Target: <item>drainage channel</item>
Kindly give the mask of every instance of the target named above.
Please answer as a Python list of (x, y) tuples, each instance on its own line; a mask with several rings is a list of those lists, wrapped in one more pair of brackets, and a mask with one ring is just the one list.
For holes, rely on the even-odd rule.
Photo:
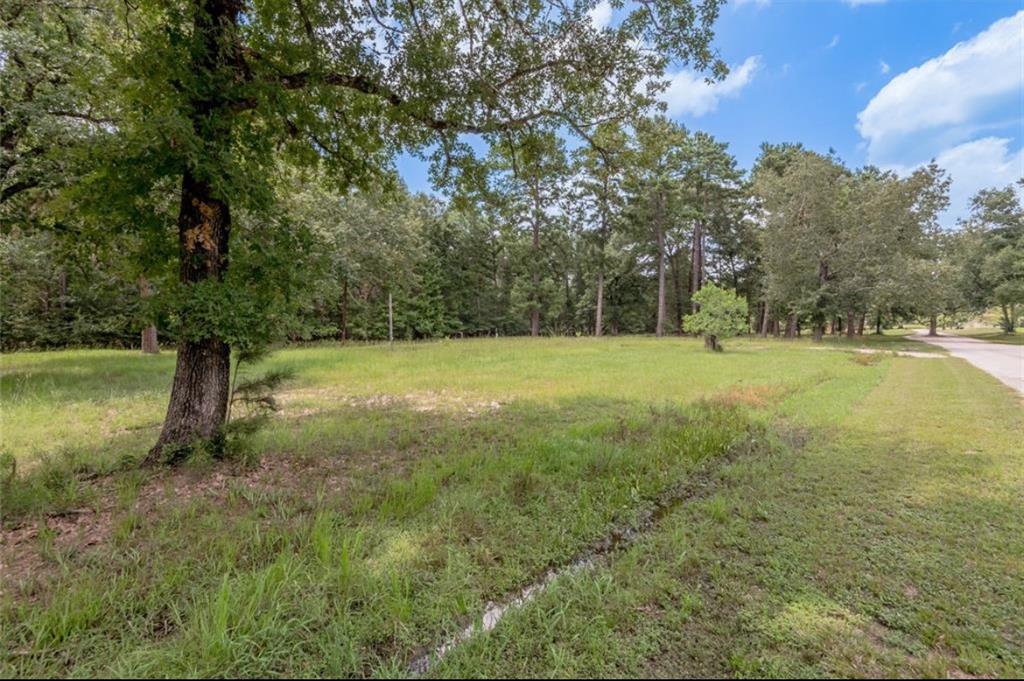
[(735, 460), (741, 452), (734, 450), (715, 458), (718, 464), (698, 471), (693, 478), (671, 490), (655, 501), (653, 508), (642, 515), (638, 522), (630, 526), (618, 528), (565, 565), (548, 570), (540, 579), (525, 587), (511, 597), (499, 603), (489, 603), (480, 617), (462, 630), (439, 645), (415, 657), (407, 668), (411, 676), (421, 676), (432, 669), (457, 647), (479, 635), (493, 630), (507, 614), (528, 604), (559, 578), (587, 571), (606, 561), (608, 557), (625, 549), (658, 525), (661, 521), (685, 503), (703, 498), (713, 486), (715, 475), (721, 468)]

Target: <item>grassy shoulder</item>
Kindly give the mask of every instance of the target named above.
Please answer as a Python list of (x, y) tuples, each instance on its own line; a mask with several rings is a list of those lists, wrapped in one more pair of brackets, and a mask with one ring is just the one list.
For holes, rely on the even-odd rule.
[[(957, 360), (934, 361), (811, 351), (808, 343), (752, 339), (732, 342), (724, 354), (705, 353), (696, 340), (626, 338), (481, 341), (366, 347), (319, 346), (280, 352), (271, 363), (297, 370), (280, 418), (253, 443), (257, 465), (197, 463), (178, 471), (142, 472), (116, 464), (145, 450), (163, 405), (158, 389), (173, 362), (118, 353), (59, 353), (4, 357), (5, 446), (17, 453), (47, 505), (26, 504), (4, 529), (5, 578), (0, 603), (0, 664), (6, 675), (403, 675), (412, 657), (466, 625), (488, 601), (505, 597), (640, 517), (667, 492), (699, 473), (713, 482), (704, 495), (669, 515), (644, 539), (596, 570), (558, 583), (490, 634), (459, 648), (433, 674), (690, 673), (700, 669), (761, 673), (852, 669), (835, 641), (856, 639), (856, 631), (824, 621), (834, 640), (817, 641), (810, 661), (784, 619), (774, 631), (763, 624), (805, 595), (868, 625), (887, 602), (895, 616), (917, 616), (899, 599), (907, 581), (925, 609), (900, 631), (924, 660), (934, 648), (944, 664), (991, 674), (1015, 668), (1013, 624), (1019, 625), (1021, 513), (1000, 501), (1021, 490), (1020, 459), (998, 458), (1021, 419), (1005, 391)], [(950, 571), (950, 563), (981, 547), (986, 565)], [(30, 445), (46, 440), (64, 449), (46, 464)], [(896, 655), (875, 662), (882, 671), (917, 669)], [(926, 482), (935, 481), (927, 496), (901, 496)], [(949, 559), (931, 564), (940, 547), (956, 543)], [(971, 632), (984, 634), (985, 647), (966, 648)], [(109, 413), (117, 412), (119, 432), (104, 431)], [(997, 502), (988, 506), (973, 499), (979, 489)], [(908, 384), (922, 404), (903, 404)], [(969, 532), (970, 512), (987, 532)], [(966, 508), (944, 499), (964, 491)], [(924, 623), (948, 638), (925, 635)], [(72, 413), (63, 423), (44, 414)]]
[(952, 333), (989, 342), (1016, 345), (1024, 345), (1024, 333), (1016, 333), (1010, 334), (995, 328), (970, 328), (968, 329), (958, 329), (950, 331)]
[(1024, 489), (1024, 452), (1018, 442), (1024, 422), (1017, 397), (962, 362), (896, 359), (882, 381), (839, 420), (829, 408), (815, 409), (799, 394), (800, 411), (820, 426), (805, 446), (732, 464), (721, 471), (717, 494), (674, 513), (663, 526), (617, 560), (589, 574), (563, 580), (529, 608), (509, 618), (503, 627), (457, 652), (444, 666), (444, 675), (594, 675), (847, 677), (908, 676), (949, 677), (1018, 675), (1024, 668), (1022, 614), (1024, 607), (1024, 514), (1018, 502)]

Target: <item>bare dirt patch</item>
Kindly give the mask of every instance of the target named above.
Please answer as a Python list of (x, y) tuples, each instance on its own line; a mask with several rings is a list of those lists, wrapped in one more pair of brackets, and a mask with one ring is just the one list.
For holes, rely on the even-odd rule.
[(125, 477), (113, 476), (83, 482), (95, 488), (98, 504), (25, 520), (11, 527), (0, 527), (0, 594), (50, 577), (60, 569), (62, 560), (111, 545), (119, 522), (132, 515), (152, 522), (192, 503), (199, 501), (222, 507), (228, 512), (232, 498), (257, 500), (270, 495), (294, 497), (312, 505), (318, 492), (335, 497), (342, 495), (351, 485), (356, 467), (376, 469), (402, 463), (399, 457), (392, 461), (349, 462), (345, 457), (308, 458), (267, 454), (257, 465), (246, 467), (229, 461), (200, 467), (159, 471), (140, 481), (137, 489), (126, 491)]
[(504, 405), (498, 400), (480, 398), (447, 391), (423, 391), (411, 392), (400, 395), (388, 394), (354, 395), (331, 388), (305, 388), (283, 392), (278, 398), (282, 417), (302, 417), (331, 411), (342, 407), (373, 409), (405, 409), (422, 413), (438, 413), (473, 417), (495, 413)]
[(728, 407), (743, 406), (757, 409), (766, 407), (776, 403), (788, 392), (784, 387), (772, 385), (735, 385), (724, 391), (711, 396), (708, 401), (714, 404)]

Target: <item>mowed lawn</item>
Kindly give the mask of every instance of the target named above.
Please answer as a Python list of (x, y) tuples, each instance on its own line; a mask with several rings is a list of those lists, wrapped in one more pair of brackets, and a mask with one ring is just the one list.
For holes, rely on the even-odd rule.
[[(279, 415), (231, 462), (194, 461), (174, 471), (139, 471), (134, 465), (157, 435), (174, 359), (95, 350), (16, 354), (2, 357), (3, 452), (18, 470), (4, 473), (0, 669), (5, 676), (409, 675), (411, 662), (474, 621), (490, 601), (500, 601), (634, 526), (644, 530), (586, 568), (558, 577), (532, 602), (510, 612), (495, 629), (460, 645), (426, 672), (433, 675), (1020, 675), (1024, 668), (1024, 411), (1018, 395), (958, 359), (847, 353), (851, 345), (745, 339), (714, 355), (692, 339), (609, 338), (601, 339), (487, 339), (387, 346), (313, 346), (279, 351), (259, 369), (289, 367), (296, 375), (284, 388)], [(927, 349), (913, 341), (888, 336), (871, 342), (881, 350)]]
[(1011, 334), (997, 328), (972, 328), (968, 329), (963, 329), (953, 330), (952, 333), (978, 339), (989, 342), (1005, 344), (1024, 345), (1024, 332), (1020, 331)]

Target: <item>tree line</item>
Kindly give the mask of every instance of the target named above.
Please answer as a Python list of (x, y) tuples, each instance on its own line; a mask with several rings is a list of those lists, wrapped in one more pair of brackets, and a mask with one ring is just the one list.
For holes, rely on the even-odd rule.
[[(902, 178), (875, 168), (848, 169), (836, 158), (792, 145), (766, 145), (750, 173), (741, 173), (725, 144), (661, 118), (649, 118), (630, 130), (609, 125), (598, 132), (603, 146), (568, 149), (556, 134), (492, 152), (485, 184), (447, 199), (408, 192), (395, 180), (385, 190), (341, 191), (323, 171), (283, 169), (275, 189), (279, 219), (289, 230), (249, 227), (247, 214), (237, 219), (264, 239), (239, 247), (238, 263), (258, 279), (274, 269), (288, 270), (287, 283), (275, 273), (281, 299), (253, 294), (251, 315), (273, 315), (276, 328), (265, 340), (413, 340), (445, 337), (693, 333), (682, 320), (698, 308), (693, 295), (709, 282), (734, 291), (748, 302), (748, 332), (781, 336), (872, 333), (903, 322), (957, 323), (988, 309), (997, 309), (1006, 330), (1014, 329), (1023, 304), (1022, 209), (1014, 187), (981, 191), (958, 230), (941, 230), (937, 219), (947, 205), (948, 177), (933, 164)], [(160, 263), (140, 264), (139, 242), (130, 238), (92, 239), (65, 225), (42, 226), (11, 219), (0, 240), (4, 349), (94, 345), (138, 348), (143, 333), (158, 333), (166, 344), (176, 341), (176, 312), (162, 293), (173, 286), (173, 270)], [(280, 263), (251, 252), (257, 246), (282, 254)], [(275, 246), (270, 232), (288, 241)]]

